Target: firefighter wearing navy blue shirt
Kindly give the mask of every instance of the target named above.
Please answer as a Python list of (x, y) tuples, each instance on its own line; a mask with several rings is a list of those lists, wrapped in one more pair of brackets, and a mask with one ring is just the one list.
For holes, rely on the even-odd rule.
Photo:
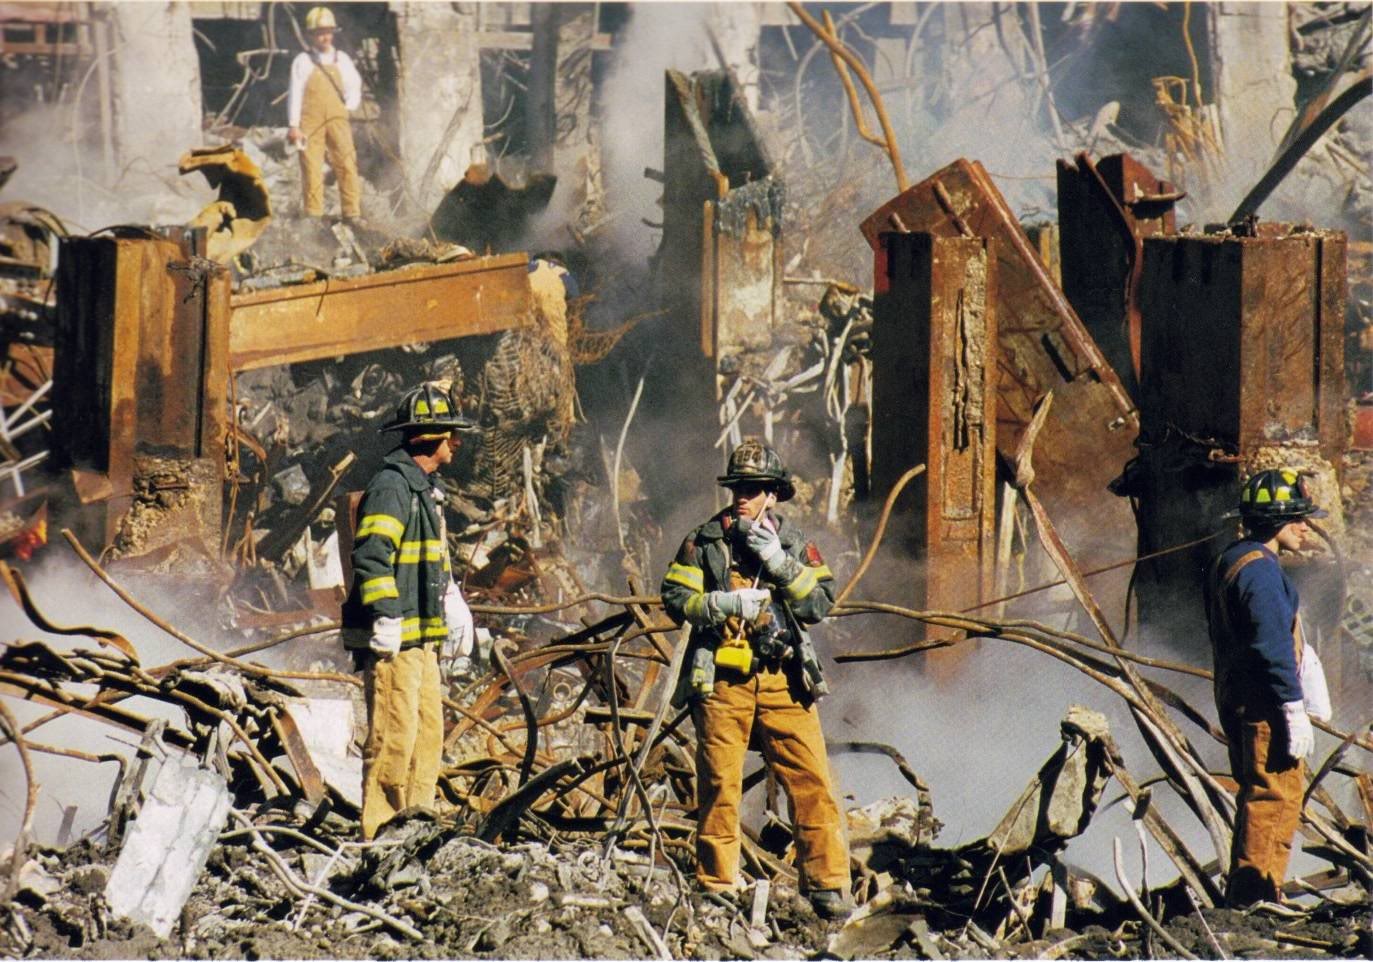
[(1257, 471), (1243, 486), (1239, 511), (1245, 535), (1228, 546), (1210, 565), (1205, 592), (1209, 633), (1213, 649), (1215, 698), (1222, 727), (1227, 737), (1232, 772), (1239, 789), (1226, 896), (1231, 905), (1244, 906), (1259, 901), (1278, 901), (1300, 816), (1305, 785), (1302, 760), (1314, 749), (1314, 735), (1303, 685), (1303, 656), (1315, 663), (1314, 650), (1307, 650), (1302, 637), (1297, 590), (1279, 565), (1278, 552), (1300, 550), (1309, 531), (1306, 519), (1326, 516), (1310, 498), (1303, 478), (1291, 469)]

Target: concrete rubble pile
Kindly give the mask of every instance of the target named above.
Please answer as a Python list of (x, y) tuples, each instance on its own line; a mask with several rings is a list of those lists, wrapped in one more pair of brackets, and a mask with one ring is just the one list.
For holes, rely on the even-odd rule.
[[(536, 639), (513, 629), (513, 610), (473, 605), (485, 625), (507, 624), (468, 677), (450, 674), (440, 811), (403, 813), (371, 843), (355, 842), (361, 764), (354, 741), (358, 680), (349, 674), (272, 669), (255, 660), (263, 644), (219, 654), (182, 635), (202, 656), (144, 667), (135, 640), (100, 628), (54, 625), (15, 568), (0, 573), (36, 629), (73, 636), (72, 647), (40, 642), (10, 644), (0, 656), (0, 684), (62, 714), (76, 710), (141, 738), (136, 757), (98, 756), (40, 743), (41, 728), (12, 740), (24, 752), (66, 752), (76, 762), (116, 762), (121, 770), (100, 828), (64, 848), (46, 849), (19, 838), (10, 849), (12, 890), (4, 931), (7, 955), (95, 951), (103, 943), (176, 946), (178, 952), (273, 957), (444, 954), (489, 956), (794, 957), (823, 948), (834, 957), (1001, 957), (1010, 952), (1090, 957), (1105, 945), (1142, 953), (1158, 924), (1142, 906), (1120, 901), (1110, 885), (1059, 860), (1064, 845), (1087, 828), (1113, 778), (1134, 801), (1136, 822), (1162, 843), (1205, 909), (1172, 910), (1167, 936), (1204, 954), (1218, 936), (1232, 953), (1256, 945), (1276, 953), (1295, 945), (1308, 958), (1367, 953), (1367, 930), (1359, 928), (1373, 871), (1360, 829), (1319, 786), (1312, 792), (1331, 820), (1308, 808), (1307, 821), (1332, 869), (1300, 883), (1326, 893), (1313, 915), (1264, 921), (1215, 908), (1216, 884), (1134, 780), (1100, 713), (1073, 707), (1062, 723), (1062, 742), (985, 839), (941, 849), (929, 789), (894, 748), (867, 742), (832, 742), (830, 751), (885, 754), (910, 786), (910, 793), (847, 812), (857, 910), (838, 928), (820, 922), (797, 894), (790, 831), (772, 813), (745, 825), (745, 890), (732, 899), (701, 895), (690, 888), (694, 762), (686, 715), (668, 709), (675, 631), (650, 598), (603, 599), (613, 613), (574, 632)], [(173, 722), (124, 705), (134, 695), (175, 708)], [(1181, 881), (1148, 893), (1147, 903), (1167, 905), (1189, 896)], [(1031, 630), (984, 624), (979, 632), (1013, 639)], [(107, 572), (108, 586), (150, 616)], [(1104, 663), (1078, 655), (1107, 676), (1125, 677)], [(762, 770), (746, 778), (746, 793), (765, 783)], [(1323, 773), (1346, 772), (1336, 756)], [(1172, 723), (1146, 710), (1161, 729)]]
[[(1329, 165), (1302, 158), (1371, 80), (1359, 42), (1373, 18), (1355, 3), (1294, 12), (1286, 22), (1303, 104), (1277, 152), (1218, 140), (1222, 112), (1271, 107), (1266, 93), (1190, 105), (1186, 81), (1164, 76), (1132, 95), (1163, 117), (1152, 146), (1126, 135), (1119, 101), (1074, 120), (1051, 97), (1050, 54), (1107, 40), (1116, 18), (1176, 18), (1195, 69), (1186, 11), (1070, 4), (1046, 34), (1037, 14), (941, 16), (939, 81), (917, 42), (931, 6), (893, 61), (898, 19), (875, 46), (913, 131), (934, 116), (924, 179), (909, 183), (893, 134), (866, 131), (855, 75), (884, 129), (889, 118), (852, 37), (871, 4), (819, 23), (797, 3), (782, 35), (796, 69), (794, 93), (755, 117), (758, 90), (711, 39), (722, 69), (666, 72), (662, 195), (652, 286), (607, 292), (616, 310), (643, 310), (612, 329), (587, 328), (597, 274), (571, 275), (560, 252), (515, 252), (558, 188), (552, 172), (514, 179), (476, 159), (437, 192), (438, 152), (423, 180), (429, 206), (362, 182), (367, 221), (297, 217), (298, 163), (280, 129), (209, 124), (211, 144), (183, 153), (177, 169), (217, 195), (178, 227), (121, 225), (73, 237), (55, 215), (21, 203), (0, 205), (0, 486), (0, 576), (18, 627), (0, 642), (0, 694), (30, 703), (22, 725), (0, 699), (0, 751), (17, 763), (22, 825), (0, 856), (0, 952), (7, 957), (1094, 958), (1369, 957), (1373, 861), (1373, 736), (1350, 711), (1373, 675), (1373, 395), (1369, 395), (1373, 246), (1344, 232), (1256, 217), (1283, 177), (1322, 197), (1339, 169), (1349, 218), (1366, 224), (1370, 189), (1357, 123), (1322, 143)], [(694, 886), (697, 747), (691, 712), (670, 701), (688, 644), (653, 592), (665, 563), (665, 502), (683, 510), (682, 466), (702, 477), (748, 434), (784, 450), (797, 487), (786, 516), (815, 534), (843, 583), (826, 630), (838, 666), (945, 650), (949, 683), (974, 647), (1032, 649), (1123, 710), (1129, 754), (1100, 711), (1064, 700), (1057, 744), (983, 835), (942, 842), (932, 787), (896, 747), (872, 740), (828, 741), (830, 756), (880, 755), (905, 784), (893, 795), (845, 811), (853, 910), (827, 924), (801, 892), (793, 833), (776, 777), (764, 765), (745, 773), (741, 886), (725, 895)], [(1224, 908), (1237, 784), (1213, 769), (1226, 736), (1195, 699), (1210, 683), (1197, 573), (1225, 540), (1220, 524), (1246, 474), (1281, 464), (1304, 468), (1332, 517), (1320, 531), (1328, 547), (1294, 566), (1313, 634), (1345, 703), (1311, 763), (1298, 844), (1311, 861), (1283, 892), (1304, 901), (1240, 911)], [(359, 493), (395, 436), (380, 432), (406, 389), (427, 380), (448, 387), (481, 431), (442, 474), (448, 557), (477, 622), (475, 650), (443, 662), (444, 745), (436, 806), (404, 812), (359, 842), (365, 684), (338, 639)], [(1014, 114), (1053, 117), (1056, 164), (1023, 177), (983, 165), (953, 131), (978, 124), (1002, 87)], [(55, 846), (36, 841), (37, 754), (114, 775), (108, 800), (77, 839), (70, 805)], [(67, 624), (24, 562), (51, 540), (39, 563), (83, 565), (141, 629)], [(804, 73), (831, 63), (861, 137), (824, 141), (803, 96)], [(1136, 836), (1112, 839), (1110, 877), (1075, 865), (1069, 847), (1114, 807)], [(1003, 190), (1016, 180), (1057, 182), (1055, 223), (1018, 211)], [(1178, 228), (1177, 204), (1221, 218), (1227, 178), (1255, 185), (1224, 222)], [(1003, 690), (968, 692), (967, 710), (1014, 713), (1018, 678)], [(63, 739), (78, 718), (128, 750), (91, 752)], [(465, 5), (408, 5), (398, 22), (476, 17)], [(199, 603), (171, 617), (143, 599), (174, 583)], [(1244, 74), (1211, 50), (1217, 86)], [(626, 336), (637, 355), (594, 368)], [(565, 223), (587, 263), (595, 235)], [(1018, 90), (1025, 65), (1042, 74), (1042, 90)], [(181, 647), (153, 664), (165, 635)]]

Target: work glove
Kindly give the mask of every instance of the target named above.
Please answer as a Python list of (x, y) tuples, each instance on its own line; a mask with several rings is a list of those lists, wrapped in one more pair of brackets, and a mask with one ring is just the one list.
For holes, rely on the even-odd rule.
[(737, 616), (747, 623), (755, 621), (763, 610), (771, 603), (771, 592), (764, 588), (746, 588), (732, 591), (713, 591), (706, 595), (705, 607), (710, 623), (714, 625), (723, 624), (727, 618)]
[(389, 659), (398, 654), (401, 648), (402, 618), (381, 616), (375, 619), (373, 623), (372, 634), (369, 640), (369, 649), (383, 659)]
[(771, 579), (780, 584), (788, 584), (800, 574), (801, 564), (786, 552), (781, 543), (778, 533), (765, 523), (754, 522), (744, 527), (745, 541), (747, 546), (756, 556)]
[(450, 582), (446, 592), (444, 602), (447, 639), (443, 647), (443, 656), (445, 660), (469, 657), (473, 651), (475, 639), (475, 627), (472, 614), (457, 584)]
[(1281, 704), (1288, 735), (1288, 750), (1291, 757), (1298, 760), (1310, 755), (1314, 748), (1314, 732), (1303, 699)]

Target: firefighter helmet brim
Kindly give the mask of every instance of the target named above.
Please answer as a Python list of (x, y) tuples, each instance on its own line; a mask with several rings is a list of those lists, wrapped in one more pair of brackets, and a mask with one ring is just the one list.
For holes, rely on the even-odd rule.
[(1308, 518), (1318, 519), (1328, 517), (1328, 512), (1318, 507), (1311, 497), (1304, 476), (1290, 468), (1260, 470), (1249, 478), (1243, 486), (1237, 511), (1241, 520), (1266, 524), (1299, 521)]
[(730, 455), (725, 474), (717, 477), (717, 483), (726, 488), (731, 488), (740, 484), (764, 484), (772, 488), (779, 502), (789, 501), (795, 494), (795, 487), (778, 454), (769, 446), (754, 438), (749, 438), (742, 441)]
[(398, 431), (410, 434), (426, 434), (438, 436), (445, 432), (474, 432), (479, 430), (478, 424), (472, 419), (463, 415), (457, 402), (450, 392), (438, 384), (427, 382), (407, 393), (401, 400), (391, 421), (381, 427), (380, 432)]

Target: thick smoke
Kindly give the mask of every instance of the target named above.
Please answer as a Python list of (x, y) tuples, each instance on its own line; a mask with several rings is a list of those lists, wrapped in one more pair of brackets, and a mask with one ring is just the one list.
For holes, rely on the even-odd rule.
[(664, 74), (667, 69), (690, 71), (718, 68), (705, 27), (711, 6), (703, 4), (652, 3), (635, 6), (623, 35), (617, 43), (616, 58), (602, 94), (606, 131), (603, 144), (606, 193), (614, 205), (615, 217), (609, 229), (613, 246), (627, 261), (644, 262), (656, 248), (657, 232), (641, 221), (662, 222), (662, 210), (658, 203), (663, 186), (643, 176), (645, 167), (661, 168), (664, 151)]
[(68, 105), (37, 105), (16, 116), (7, 115), (0, 129), (0, 153), (16, 157), (18, 168), (4, 188), (3, 197), (50, 210), (63, 220), (73, 233), (87, 233), (118, 224), (164, 225), (186, 223), (216, 196), (201, 176), (183, 177), (177, 174), (175, 154), (154, 158), (139, 157), (121, 171), (107, 171), (100, 149), (74, 133), (80, 122)]

